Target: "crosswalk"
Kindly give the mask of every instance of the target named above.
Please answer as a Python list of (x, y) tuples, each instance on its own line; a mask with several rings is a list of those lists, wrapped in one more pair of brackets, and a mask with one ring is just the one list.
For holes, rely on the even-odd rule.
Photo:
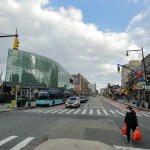
[[(12, 147), (8, 149), (12, 150), (20, 150), (25, 147), (33, 140), (34, 140), (35, 137), (28, 137), (26, 138), (15, 145)], [(19, 138), (18, 136), (14, 135), (7, 137), (4, 139), (0, 141), (0, 149), (1, 149), (7, 145), (8, 144), (10, 144), (8, 143), (14, 140), (14, 139)]]
[[(111, 109), (109, 110), (97, 108), (88, 108), (90, 109), (85, 108), (71, 109), (61, 109), (55, 108), (57, 109), (34, 109), (24, 110), (24, 112), (29, 113), (35, 113), (39, 114), (40, 113), (47, 114), (51, 113), (49, 114), (58, 114), (62, 115), (60, 114), (72, 115), (70, 114), (75, 115), (82, 115), (97, 116), (95, 115), (100, 116), (104, 115), (107, 116), (125, 116), (126, 112), (123, 110), (116, 109), (114, 110)], [(136, 113), (138, 117), (142, 117), (142, 116), (150, 118), (150, 114), (149, 114), (145, 112), (136, 112)]]

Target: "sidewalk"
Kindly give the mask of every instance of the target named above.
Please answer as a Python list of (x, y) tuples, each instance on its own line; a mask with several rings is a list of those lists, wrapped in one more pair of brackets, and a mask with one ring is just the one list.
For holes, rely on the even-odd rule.
[(6, 103), (2, 106), (1, 104), (0, 107), (0, 112), (5, 112), (18, 110), (27, 109), (31, 108), (36, 107), (35, 101), (33, 101), (32, 103), (31, 101), (31, 106), (28, 106), (28, 103), (26, 103), (26, 106), (18, 108), (9, 108), (9, 105), (11, 104)]
[(148, 109), (148, 102), (143, 102), (145, 103), (145, 107), (144, 109), (140, 103), (140, 105), (138, 108), (136, 103), (134, 103), (135, 101), (134, 100), (130, 100), (130, 102), (127, 101), (129, 100), (120, 99), (119, 98), (117, 102), (125, 104), (133, 107), (136, 108), (143, 110), (148, 111), (150, 112), (150, 109)]
[(105, 144), (101, 142), (95, 141), (82, 140), (76, 139), (69, 139), (64, 138), (60, 139), (49, 139), (48, 141), (44, 142), (35, 148), (34, 150), (59, 150), (63, 149), (64, 150), (114, 150), (114, 148), (109, 145)]

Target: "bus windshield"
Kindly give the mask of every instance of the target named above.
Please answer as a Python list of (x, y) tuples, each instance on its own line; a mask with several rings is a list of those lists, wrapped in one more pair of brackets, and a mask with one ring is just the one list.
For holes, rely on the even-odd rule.
[(37, 99), (40, 100), (48, 100), (49, 99), (49, 95), (46, 93), (40, 93), (39, 92), (38, 97)]

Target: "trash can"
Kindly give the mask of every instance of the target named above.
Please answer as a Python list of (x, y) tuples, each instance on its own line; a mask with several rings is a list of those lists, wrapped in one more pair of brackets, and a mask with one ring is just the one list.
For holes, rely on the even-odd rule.
[(31, 105), (31, 101), (28, 101), (28, 107), (32, 106)]
[(26, 104), (26, 98), (24, 97), (18, 97), (17, 100), (17, 108), (22, 107), (24, 107)]

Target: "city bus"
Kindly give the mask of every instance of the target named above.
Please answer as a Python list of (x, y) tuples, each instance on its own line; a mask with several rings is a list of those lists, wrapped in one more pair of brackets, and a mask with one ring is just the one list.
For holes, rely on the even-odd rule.
[(57, 90), (41, 90), (40, 92), (39, 90), (36, 101), (36, 106), (52, 106), (65, 103), (65, 93), (61, 91)]

